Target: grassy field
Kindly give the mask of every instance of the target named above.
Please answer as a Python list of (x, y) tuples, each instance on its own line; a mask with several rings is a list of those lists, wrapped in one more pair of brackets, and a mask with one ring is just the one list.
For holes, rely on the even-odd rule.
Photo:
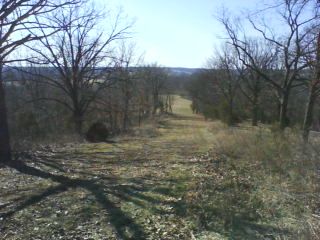
[(206, 121), (200, 116), (191, 114), (190, 101), (176, 96), (173, 115), (161, 117), (160, 121), (149, 123), (140, 128), (135, 128), (131, 134), (114, 139), (114, 143), (84, 144), (71, 144), (57, 147), (49, 146), (43, 147), (23, 159), (24, 163), (0, 169), (0, 239), (317, 239), (319, 223), (315, 209), (320, 206), (318, 198), (318, 180), (316, 170), (317, 154), (308, 150), (308, 156), (296, 148), (300, 143), (288, 133), (288, 141), (274, 136), (267, 130), (244, 130), (229, 129), (219, 122)]

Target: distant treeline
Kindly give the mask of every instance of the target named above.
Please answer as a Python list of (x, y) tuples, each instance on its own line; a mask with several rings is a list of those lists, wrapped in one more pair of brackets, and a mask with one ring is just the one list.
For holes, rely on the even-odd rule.
[[(58, 72), (51, 68), (9, 68), (5, 71), (8, 112), (8, 117), (13, 140), (19, 141), (26, 140), (36, 140), (50, 138), (57, 140), (61, 137), (75, 134), (83, 135), (91, 125), (97, 122), (101, 122), (109, 129), (110, 133), (115, 134), (128, 131), (133, 126), (137, 126), (145, 120), (153, 117), (158, 113), (172, 112), (173, 96), (173, 86), (168, 83), (170, 78), (167, 70), (156, 65), (151, 65), (132, 69), (121, 65), (116, 68), (100, 69), (95, 77), (88, 80), (84, 79), (76, 85), (74, 84), (71, 92), (65, 91), (70, 83), (60, 78)], [(76, 98), (73, 92), (77, 93)]]
[[(255, 127), (258, 123), (277, 124), (279, 120), (279, 115), (280, 103), (276, 93), (272, 87), (260, 79), (255, 79), (251, 78), (245, 79), (245, 77), (235, 70), (228, 74), (226, 69), (207, 69), (192, 75), (187, 83), (186, 88), (189, 96), (192, 101), (191, 107), (194, 113), (201, 113), (208, 119), (214, 119), (221, 120), (229, 125), (233, 125), (245, 121), (250, 121)], [(305, 107), (308, 99), (308, 90), (307, 86), (303, 86), (293, 90), (291, 94), (294, 96), (289, 99), (286, 122), (287, 126), (296, 127), (301, 128), (304, 118)], [(320, 108), (318, 104), (315, 107), (315, 115), (313, 119), (312, 130), (320, 130)], [(271, 74), (278, 75), (282, 73), (275, 71)], [(254, 92), (250, 95), (250, 90)]]

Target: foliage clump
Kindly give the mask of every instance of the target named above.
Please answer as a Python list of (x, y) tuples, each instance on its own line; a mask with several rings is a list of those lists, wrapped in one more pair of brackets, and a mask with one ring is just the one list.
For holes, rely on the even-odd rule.
[(106, 141), (110, 134), (109, 130), (107, 129), (106, 125), (101, 122), (97, 122), (91, 125), (86, 134), (86, 140), (90, 142), (96, 143), (97, 142), (102, 142)]

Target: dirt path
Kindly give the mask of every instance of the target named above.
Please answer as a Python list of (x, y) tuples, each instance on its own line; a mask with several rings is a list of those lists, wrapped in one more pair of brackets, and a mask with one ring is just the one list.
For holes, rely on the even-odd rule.
[(164, 118), (155, 126), (147, 126), (136, 130), (137, 134), (117, 139), (114, 144), (83, 144), (54, 149), (46, 149), (36, 152), (33, 161), (29, 160), (26, 166), (16, 166), (17, 170), (6, 168), (0, 170), (0, 215), (0, 238), (5, 239), (192, 239), (193, 226), (184, 217), (185, 211), (181, 197), (187, 193), (190, 184), (188, 176), (196, 171), (199, 166), (192, 161), (192, 156), (206, 151), (212, 146), (213, 136), (210, 130), (212, 123), (204, 121), (202, 117), (191, 114), (189, 100), (177, 97), (174, 107), (174, 116)]

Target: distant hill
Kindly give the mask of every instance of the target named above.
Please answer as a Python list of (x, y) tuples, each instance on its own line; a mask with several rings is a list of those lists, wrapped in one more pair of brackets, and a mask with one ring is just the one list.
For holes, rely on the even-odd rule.
[[(19, 79), (21, 79), (23, 74), (27, 74), (28, 72), (32, 72), (36, 71), (38, 74), (47, 75), (51, 75), (58, 74), (57, 70), (55, 68), (51, 67), (37, 67), (32, 69), (28, 67), (5, 67), (3, 71), (3, 75), (4, 81), (12, 81), (13, 78), (16, 82)], [(201, 71), (205, 69), (199, 68), (195, 68), (173, 67), (166, 67), (165, 69), (167, 70), (170, 76), (189, 76), (193, 74)], [(130, 67), (130, 71), (136, 71), (144, 67)], [(110, 71), (114, 70), (113, 69), (112, 66), (111, 68), (106, 68)], [(99, 71), (103, 68), (96, 68), (96, 71)]]
[(191, 75), (204, 69), (198, 68), (190, 68), (174, 67), (170, 67), (168, 68), (167, 68), (169, 72), (169, 74), (176, 75)]

